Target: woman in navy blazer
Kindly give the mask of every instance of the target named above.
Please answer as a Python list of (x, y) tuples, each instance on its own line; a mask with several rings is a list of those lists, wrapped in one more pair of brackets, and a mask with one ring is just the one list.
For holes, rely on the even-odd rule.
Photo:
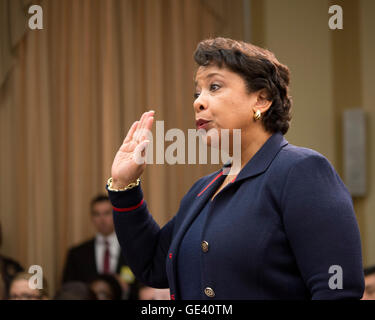
[[(146, 112), (133, 125), (115, 157), (112, 169), (112, 177), (106, 186), (113, 206), (116, 233), (127, 260), (139, 280), (152, 287), (169, 288), (173, 299), (361, 299), (364, 288), (360, 236), (350, 194), (328, 160), (316, 151), (290, 145), (283, 136), (289, 129), (291, 100), (288, 95), (289, 69), (280, 63), (271, 52), (247, 43), (224, 38), (204, 40), (198, 45), (194, 57), (197, 64), (194, 110), (198, 129), (217, 130), (220, 134), (222, 129), (241, 129), (241, 171), (236, 175), (231, 174), (231, 161), (224, 165), (222, 169), (197, 181), (182, 199), (178, 213), (161, 229), (150, 214), (144, 200), (139, 178), (145, 168), (145, 164), (137, 164), (136, 156), (144, 152), (149, 142), (142, 129), (148, 130), (152, 127), (154, 111)], [(207, 143), (212, 144), (208, 136)]]

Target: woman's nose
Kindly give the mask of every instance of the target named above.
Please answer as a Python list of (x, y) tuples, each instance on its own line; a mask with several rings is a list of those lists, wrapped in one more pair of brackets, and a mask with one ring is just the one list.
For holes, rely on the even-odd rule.
[(206, 109), (207, 107), (207, 103), (202, 94), (202, 92), (195, 100), (193, 104), (196, 113), (197, 113)]

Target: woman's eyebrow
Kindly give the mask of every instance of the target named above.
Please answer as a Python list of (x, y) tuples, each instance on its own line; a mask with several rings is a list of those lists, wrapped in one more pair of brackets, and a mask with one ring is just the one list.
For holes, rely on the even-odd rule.
[[(217, 75), (221, 77), (225, 77), (221, 74), (216, 72), (213, 72), (208, 74), (203, 78), (207, 80), (208, 79), (213, 77)], [(198, 84), (198, 83), (195, 79), (194, 82), (195, 86), (199, 85)]]
[(211, 78), (216, 75), (223, 77), (223, 75), (219, 73), (215, 72), (211, 72), (213, 73), (209, 73), (206, 77), (206, 79)]

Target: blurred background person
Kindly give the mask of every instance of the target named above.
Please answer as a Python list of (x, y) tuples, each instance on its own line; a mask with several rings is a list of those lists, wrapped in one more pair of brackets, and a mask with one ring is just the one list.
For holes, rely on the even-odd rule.
[(375, 265), (373, 266), (371, 266), (364, 269), (365, 283), (365, 290), (363, 295), (362, 300), (375, 300)]
[(80, 281), (88, 283), (94, 279), (100, 274), (111, 274), (116, 275), (121, 284), (124, 295), (130, 297), (135, 284), (135, 278), (129, 267), (128, 267), (122, 254), (120, 248), (114, 229), (112, 213), (112, 207), (107, 196), (101, 194), (92, 199), (91, 204), (91, 220), (96, 231), (96, 236), (70, 249), (68, 253), (63, 274), (63, 283), (71, 281)]
[(55, 300), (97, 300), (97, 298), (95, 292), (91, 289), (87, 283), (79, 281), (71, 281), (63, 284), (55, 294), (53, 298)]
[(9, 300), (46, 300), (50, 297), (48, 295), (48, 290), (47, 283), (45, 279), (43, 279), (43, 289), (32, 289), (29, 284), (29, 281), (33, 274), (22, 272), (16, 275), (13, 279), (10, 284), (9, 295)]
[(1, 275), (0, 273), (0, 300), (4, 300), (6, 298), (5, 291), (5, 284)]
[[(5, 297), (8, 295), (10, 283), (16, 274), (20, 272), (24, 271), (23, 267), (16, 261), (12, 259), (1, 254), (0, 255), (0, 278), (2, 279), (4, 286), (4, 293)], [(0, 249), (2, 245), (2, 230), (1, 221), (0, 223)]]
[(116, 277), (112, 275), (106, 274), (100, 274), (95, 279), (90, 282), (89, 286), (91, 290), (95, 293), (98, 300), (122, 300), (123, 296), (122, 288)]
[(138, 296), (138, 300), (170, 300), (170, 290), (168, 289), (163, 289), (153, 288), (143, 284), (139, 284)]

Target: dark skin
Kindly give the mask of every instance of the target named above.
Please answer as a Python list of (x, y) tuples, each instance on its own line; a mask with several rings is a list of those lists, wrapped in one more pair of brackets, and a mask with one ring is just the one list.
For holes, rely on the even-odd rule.
[[(226, 68), (220, 68), (216, 66), (199, 67), (196, 76), (196, 99), (193, 104), (197, 119), (201, 117), (211, 120), (206, 129), (206, 130), (215, 129), (219, 131), (222, 129), (241, 129), (241, 169), (254, 155), (271, 135), (264, 128), (260, 121), (254, 121), (253, 115), (258, 109), (262, 114), (268, 110), (272, 103), (266, 99), (263, 91), (249, 93), (246, 87), (246, 83), (242, 77)], [(237, 176), (229, 174), (215, 193), (211, 200), (229, 183)]]
[[(250, 93), (246, 90), (246, 83), (242, 77), (225, 67), (210, 66), (199, 67), (195, 77), (196, 89), (195, 100), (193, 104), (196, 119), (203, 118), (210, 121), (206, 127), (206, 131), (213, 129), (219, 130), (224, 129), (241, 129), (241, 169), (248, 162), (270, 137), (271, 133), (267, 132), (260, 121), (255, 121), (253, 116), (258, 109), (263, 114), (270, 108), (272, 101), (267, 100), (266, 93), (262, 90)], [(146, 132), (151, 131), (154, 119), (155, 111), (150, 111), (143, 114), (139, 121), (134, 122), (115, 157), (112, 167), (113, 189), (122, 188), (137, 180), (145, 170), (146, 164), (137, 164), (134, 160), (137, 154), (144, 152), (149, 143)], [(213, 199), (235, 176), (229, 174), (212, 198)], [(211, 145), (211, 141), (207, 138), (207, 144)]]

